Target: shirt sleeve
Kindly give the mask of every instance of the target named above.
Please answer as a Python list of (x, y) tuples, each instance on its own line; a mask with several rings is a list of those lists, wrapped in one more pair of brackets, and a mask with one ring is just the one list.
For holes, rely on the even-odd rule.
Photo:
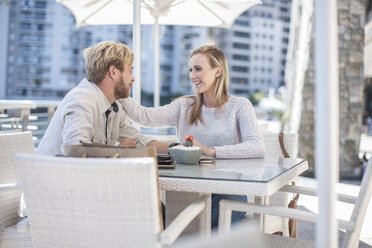
[(61, 150), (64, 155), (65, 153), (65, 145), (75, 145), (81, 142), (91, 143), (92, 137), (94, 133), (94, 128), (92, 119), (92, 115), (95, 113), (93, 104), (88, 102), (83, 102), (78, 100), (79, 97), (75, 97), (72, 99), (64, 106), (63, 117), (63, 127), (61, 137), (62, 135), (62, 141)]
[(128, 138), (134, 138), (137, 144), (137, 147), (146, 147), (151, 141), (155, 140), (155, 139), (149, 136), (142, 135), (139, 130), (134, 127), (125, 114), (124, 113), (120, 122), (120, 130), (119, 139)]
[(157, 127), (172, 126), (174, 127), (178, 125), (180, 115), (181, 101), (179, 100), (174, 101), (169, 104), (159, 107), (146, 107), (142, 106), (136, 102), (133, 98), (126, 98), (124, 99), (119, 99), (119, 101), (122, 105), (124, 110), (130, 119), (136, 123), (144, 126), (151, 127)]
[(265, 148), (264, 144), (263, 137), (259, 130), (256, 116), (252, 105), (248, 99), (244, 99), (247, 100), (243, 102), (239, 108), (236, 114), (236, 121), (237, 128), (240, 132), (242, 143), (232, 145), (218, 146), (214, 147), (216, 150), (216, 158), (263, 158), (265, 154)]

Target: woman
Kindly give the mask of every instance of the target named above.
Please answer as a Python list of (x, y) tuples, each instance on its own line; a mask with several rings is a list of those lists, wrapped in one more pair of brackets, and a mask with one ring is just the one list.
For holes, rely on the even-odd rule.
[[(227, 60), (222, 51), (215, 46), (204, 45), (191, 52), (189, 59), (190, 78), (194, 86), (195, 95), (182, 97), (165, 106), (153, 108), (142, 107), (131, 98), (121, 99), (123, 107), (129, 117), (134, 121), (146, 126), (173, 126), (177, 128), (178, 141), (183, 143), (185, 135), (190, 134), (194, 136), (194, 145), (201, 146), (204, 155), (219, 158), (264, 158), (264, 144), (262, 136), (259, 131), (256, 116), (251, 102), (247, 98), (233, 96), (228, 94), (229, 77)], [(246, 200), (245, 196), (212, 195), (212, 228), (218, 225), (218, 205), (220, 199)], [(240, 220), (245, 213), (234, 212), (232, 218), (233, 222)]]

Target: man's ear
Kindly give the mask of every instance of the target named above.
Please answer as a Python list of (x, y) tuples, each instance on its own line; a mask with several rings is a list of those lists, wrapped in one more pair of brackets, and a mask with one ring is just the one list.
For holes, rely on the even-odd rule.
[(112, 65), (111, 65), (108, 70), (108, 76), (112, 79), (116, 78), (115, 77), (116, 72), (117, 74), (116, 67)]

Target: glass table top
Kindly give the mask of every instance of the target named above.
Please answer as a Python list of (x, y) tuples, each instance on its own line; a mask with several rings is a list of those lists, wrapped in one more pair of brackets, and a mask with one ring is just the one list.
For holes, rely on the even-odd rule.
[(280, 158), (275, 160), (255, 159), (215, 159), (214, 164), (194, 165), (176, 164), (174, 169), (159, 169), (159, 177), (185, 178), (196, 179), (221, 180), (234, 181), (268, 182), (285, 172), (305, 162), (305, 160), (301, 158)]

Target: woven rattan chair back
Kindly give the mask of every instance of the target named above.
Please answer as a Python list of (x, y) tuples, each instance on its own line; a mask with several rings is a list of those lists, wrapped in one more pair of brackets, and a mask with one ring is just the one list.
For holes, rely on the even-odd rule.
[(16, 153), (34, 153), (35, 151), (34, 143), (33, 141), (31, 132), (16, 132), (12, 133), (0, 133), (0, 184), (4, 184), (15, 183), (19, 182), (17, 176), (14, 157)]
[(16, 186), (19, 181), (16, 172), (15, 161), (14, 157), (16, 153), (35, 153), (34, 143), (32, 137), (31, 132), (15, 132), (13, 133), (0, 133), (0, 248), (3, 248), (4, 238), (3, 228), (16, 224), (19, 219), (17, 212), (20, 202), (22, 192), (21, 188)]
[(22, 154), (17, 154), (16, 159), (16, 164), (23, 187), (28, 210), (28, 215), (33, 244), (34, 248), (45, 247), (63, 248), (68, 247), (158, 247), (159, 235), (161, 231), (157, 169), (153, 158), (126, 158), (118, 159), (96, 158), (78, 158), (56, 157)]
[(363, 177), (359, 193), (354, 205), (354, 208), (350, 220), (350, 222), (354, 224), (354, 230), (346, 232), (344, 240), (343, 239), (340, 247), (351, 248), (356, 248), (358, 247), (361, 230), (367, 209), (371, 198), (372, 192), (372, 158), (368, 161), (368, 165)]
[[(284, 157), (283, 153), (280, 146), (279, 138), (279, 134), (275, 133), (267, 133), (263, 134), (265, 145), (265, 160), (277, 162), (276, 161), (280, 158)], [(263, 230), (267, 233), (282, 232), (285, 236), (289, 235), (288, 228), (288, 219), (275, 216), (269, 216), (267, 215), (263, 217)], [(290, 157), (297, 157), (298, 133), (285, 133), (283, 136), (283, 142), (284, 146)], [(289, 205), (288, 204), (289, 198), (289, 194), (281, 192), (278, 192), (269, 197), (269, 205), (285, 206)]]
[[(265, 154), (265, 159), (275, 159), (279, 158), (284, 157), (280, 146), (278, 135), (277, 133), (267, 133), (263, 134), (265, 146), (266, 153)], [(285, 148), (288, 153), (290, 157), (297, 157), (298, 147), (298, 134), (296, 133), (285, 133), (283, 139)]]

